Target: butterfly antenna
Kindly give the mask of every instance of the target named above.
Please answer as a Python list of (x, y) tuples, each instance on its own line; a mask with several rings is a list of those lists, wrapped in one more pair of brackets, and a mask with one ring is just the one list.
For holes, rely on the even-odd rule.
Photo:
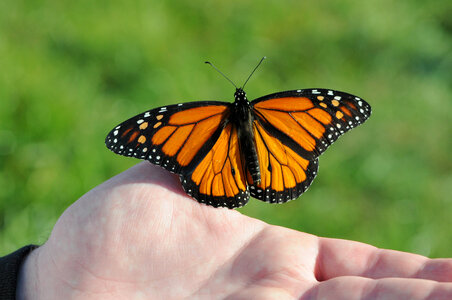
[(263, 56), (257, 65), (253, 70), (246, 80), (242, 87), (242, 89), (243, 89), (248, 81), (254, 73), (256, 70), (260, 65), (263, 61), (265, 58), (266, 60), (266, 56), (264, 56), (264, 58)]
[(211, 62), (207, 61), (205, 63), (210, 65), (219, 73), (225, 78), (237, 89), (237, 87), (233, 82), (232, 80), (231, 80), (217, 68), (211, 63)]

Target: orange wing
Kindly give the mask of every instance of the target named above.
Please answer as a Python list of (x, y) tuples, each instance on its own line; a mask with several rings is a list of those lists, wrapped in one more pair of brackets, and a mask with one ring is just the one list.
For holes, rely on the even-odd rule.
[(249, 193), (244, 172), (244, 168), (239, 149), (237, 130), (233, 124), (229, 122), (224, 129), (214, 145), (192, 172), (188, 174), (182, 174), (181, 177), (182, 184), (186, 193), (199, 201), (216, 207), (221, 206), (231, 208), (241, 207), (247, 203), (249, 199)]
[(124, 122), (113, 129), (107, 136), (105, 141), (108, 148), (114, 152), (126, 156), (132, 156), (145, 159), (174, 173), (184, 173), (196, 166), (216, 142), (226, 124), (229, 113), (228, 103), (209, 101), (197, 102), (186, 103), (157, 108), (138, 115)]
[(364, 100), (349, 94), (337, 91), (322, 89), (311, 89), (281, 92), (262, 97), (251, 102), (255, 114), (254, 129), (254, 134), (261, 174), (261, 181), (254, 183), (248, 173), (247, 181), (250, 185), (250, 192), (252, 196), (260, 200), (275, 203), (281, 203), (298, 197), (310, 186), (317, 173), (318, 167), (318, 156), (326, 150), (342, 134), (364, 122), (371, 115), (371, 108)]
[(250, 192), (252, 196), (260, 200), (272, 203), (282, 203), (296, 198), (302, 194), (311, 184), (317, 174), (318, 166), (318, 159), (310, 160), (306, 160), (289, 147), (266, 131), (258, 121), (254, 121), (254, 135), (261, 175), (261, 181), (258, 183), (253, 183), (249, 172), (247, 179), (250, 185)]
[(370, 105), (358, 97), (342, 92), (323, 89), (311, 89), (282, 92), (262, 97), (253, 101), (252, 104), (257, 118), (265, 129), (307, 160), (313, 160), (326, 150), (339, 136), (364, 122), (371, 114)]

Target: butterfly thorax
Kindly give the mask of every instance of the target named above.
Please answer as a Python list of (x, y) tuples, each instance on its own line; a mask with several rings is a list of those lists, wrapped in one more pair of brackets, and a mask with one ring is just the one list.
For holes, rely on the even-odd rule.
[(261, 178), (260, 170), (258, 160), (257, 152), (255, 144), (253, 127), (254, 115), (250, 103), (247, 99), (246, 94), (241, 88), (238, 88), (234, 95), (235, 101), (233, 104), (233, 114), (232, 119), (236, 126), (238, 135), (241, 155), (247, 172), (248, 170), (254, 183), (259, 183)]

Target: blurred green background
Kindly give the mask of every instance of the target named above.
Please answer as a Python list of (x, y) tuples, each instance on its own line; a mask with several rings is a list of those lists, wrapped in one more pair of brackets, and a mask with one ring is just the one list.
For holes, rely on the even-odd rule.
[(234, 88), (203, 62), (208, 59), (240, 85), (263, 55), (269, 57), (248, 84), (246, 90), (250, 99), (278, 91), (303, 88), (330, 88), (349, 92), (364, 98), (372, 105), (373, 115), (367, 122), (338, 140), (320, 159), (319, 175), (309, 190), (299, 199), (283, 205), (272, 205), (253, 200), (240, 212), (268, 222), (322, 236), (357, 240), (381, 247), (413, 252), (434, 257), (452, 257), (452, 121), (452, 1), (371, 0), (367, 1), (148, 1), (87, 1), (37, 1), (5, 0), (0, 5), (0, 256), (29, 243), (44, 243), (61, 212), (89, 190), (139, 161), (115, 155), (104, 147), (104, 139), (109, 130), (123, 120), (153, 107), (194, 100), (233, 100)]

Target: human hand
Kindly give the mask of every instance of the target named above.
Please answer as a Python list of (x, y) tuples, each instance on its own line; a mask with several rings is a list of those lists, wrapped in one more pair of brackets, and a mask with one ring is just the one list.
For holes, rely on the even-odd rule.
[(20, 299), (452, 299), (452, 259), (429, 259), (420, 255), (380, 249), (357, 242), (319, 237), (266, 223), (243, 215), (237, 211), (203, 205), (185, 195), (176, 176), (144, 161), (90, 191), (68, 208), (59, 219), (46, 243), (31, 253), (23, 265), (18, 289)]

